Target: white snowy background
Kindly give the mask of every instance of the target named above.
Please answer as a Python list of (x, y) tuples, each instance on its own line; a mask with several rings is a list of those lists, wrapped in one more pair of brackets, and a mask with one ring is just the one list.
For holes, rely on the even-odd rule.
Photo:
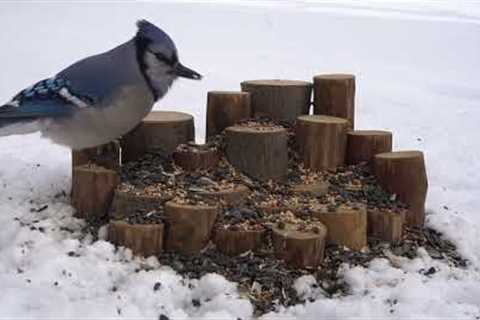
[[(146, 18), (164, 28), (176, 42), (182, 61), (205, 75), (202, 82), (179, 80), (166, 98), (157, 104), (155, 108), (185, 111), (195, 115), (198, 140), (204, 136), (206, 95), (208, 90), (239, 90), (239, 81), (256, 78), (311, 79), (314, 74), (330, 72), (350, 72), (357, 76), (356, 112), (358, 128), (393, 130), (395, 149), (419, 149), (425, 151), (429, 182), (427, 225), (438, 229), (454, 242), (470, 263), (467, 269), (459, 269), (431, 259), (423, 249), (415, 260), (397, 258), (373, 260), (369, 268), (346, 267), (342, 271), (352, 289), (352, 295), (339, 299), (330, 299), (309, 290), (307, 278), (298, 282), (298, 290), (317, 297), (315, 302), (279, 310), (264, 318), (373, 319), (378, 318), (407, 319), (478, 319), (480, 315), (480, 130), (480, 1), (362, 1), (345, 0), (339, 1), (189, 1), (136, 3), (132, 2), (28, 2), (0, 2), (0, 100), (6, 102), (18, 91), (40, 79), (48, 77), (80, 58), (109, 49), (134, 35), (136, 19)], [(128, 251), (115, 252), (108, 242), (81, 238), (82, 220), (75, 219), (67, 198), (54, 195), (70, 189), (70, 152), (35, 135), (0, 138), (0, 318), (138, 318), (157, 319), (161, 313), (176, 319), (250, 318), (253, 306), (236, 291), (236, 285), (213, 273), (198, 281), (184, 279), (152, 258), (145, 260), (133, 259)], [(438, 271), (428, 277), (418, 271), (434, 266)], [(202, 306), (196, 309), (190, 302), (194, 297), (202, 300)], [(30, 211), (46, 204), (48, 208), (40, 212)], [(156, 282), (162, 283), (158, 291), (152, 289)]]

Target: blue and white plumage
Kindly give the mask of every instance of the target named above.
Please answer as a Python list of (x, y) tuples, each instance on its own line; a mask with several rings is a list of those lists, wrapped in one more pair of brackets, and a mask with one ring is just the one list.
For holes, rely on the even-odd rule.
[(56, 143), (79, 149), (95, 146), (114, 140), (134, 128), (150, 111), (156, 101), (164, 96), (173, 82), (178, 77), (202, 79), (198, 73), (182, 65), (179, 61), (176, 46), (167, 34), (149, 22), (142, 20), (137, 23), (138, 30), (133, 39), (107, 52), (84, 59), (68, 67), (51, 78), (43, 80), (17, 94), (11, 101), (0, 107), (0, 136), (29, 133), (39, 130), (46, 137)]

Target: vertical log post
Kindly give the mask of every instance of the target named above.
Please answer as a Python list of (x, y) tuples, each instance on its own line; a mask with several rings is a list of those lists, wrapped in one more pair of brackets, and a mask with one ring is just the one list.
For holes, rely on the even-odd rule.
[(355, 76), (348, 74), (328, 74), (324, 75), (319, 75), (314, 77), (314, 114), (319, 114), (333, 116), (347, 119), (350, 123), (350, 128), (354, 129), (354, 111), (355, 89)]
[(122, 148), (122, 158), (125, 162), (137, 160), (148, 150), (160, 150), (166, 155), (171, 155), (175, 150), (178, 145), (194, 140), (194, 121), (193, 116), (182, 112), (164, 111), (152, 111), (141, 123), (139, 126), (121, 138)]
[(108, 240), (116, 246), (123, 246), (132, 250), (133, 254), (138, 255), (142, 255), (146, 257), (160, 254), (163, 250), (163, 246), (164, 224), (131, 224), (121, 221), (113, 221), (109, 223), (108, 232)]
[(422, 151), (400, 151), (377, 154), (374, 159), (374, 171), (380, 185), (388, 191), (397, 195), (398, 199), (409, 205), (410, 207), (406, 217), (406, 223), (411, 226), (415, 226), (419, 227), (423, 226), (425, 218), (425, 203), (428, 186), (424, 157)]
[(256, 230), (233, 230), (220, 226), (215, 230), (215, 234), (213, 240), (215, 242), (217, 250), (225, 254), (233, 256), (249, 251), (254, 251), (259, 249), (262, 245), (265, 232), (263, 228)]
[(401, 241), (403, 234), (403, 225), (405, 217), (405, 212), (394, 212), (390, 210), (384, 209), (371, 209), (369, 208), (367, 212), (367, 232), (368, 236), (380, 239), (387, 242), (396, 243)]
[(388, 131), (368, 130), (355, 130), (347, 133), (347, 164), (354, 165), (363, 162), (371, 162), (376, 154), (388, 152), (392, 152), (392, 133)]
[(327, 242), (329, 243), (346, 246), (353, 250), (360, 250), (367, 245), (367, 214), (365, 206), (359, 205), (355, 207), (350, 207), (342, 205), (332, 212), (329, 212), (326, 207), (321, 207), (314, 209), (313, 216), (322, 222), (328, 229)]
[(74, 179), (72, 182), (72, 205), (77, 211), (77, 215), (82, 218), (95, 217), (102, 217), (108, 214), (108, 212), (116, 186), (120, 183), (120, 177), (116, 171), (93, 165), (83, 165), (74, 168)]
[(207, 170), (214, 168), (218, 163), (220, 159), (219, 153), (216, 147), (211, 147), (207, 145), (186, 144), (182, 144), (178, 146), (173, 154), (173, 157), (176, 164), (181, 167), (186, 171)]
[(296, 128), (296, 141), (300, 156), (303, 160), (305, 167), (314, 170), (333, 169), (339, 166), (344, 165), (345, 161), (346, 145), (346, 136), (348, 128), (348, 121), (344, 119), (329, 116), (311, 115), (307, 115), (298, 117)]
[(207, 97), (207, 105), (206, 134), (207, 139), (212, 136), (222, 133), (224, 129), (237, 123), (242, 120), (250, 118), (252, 114), (251, 105), (250, 94), (247, 92), (219, 91), (209, 91)]
[(210, 205), (195, 205), (178, 203), (173, 200), (165, 203), (165, 211), (167, 223), (166, 250), (178, 252), (186, 254), (198, 252), (206, 246), (209, 241), (213, 226), (218, 213), (221, 207)]
[(264, 127), (235, 126), (226, 128), (226, 154), (229, 162), (234, 166), (248, 175), (261, 180), (276, 179), (281, 179), (286, 175), (288, 163), (288, 141), (287, 132), (284, 128), (275, 126), (269, 127)]
[(242, 91), (251, 93), (251, 99), (252, 109), (254, 117), (267, 117), (276, 120), (292, 122), (296, 120), (299, 115), (308, 114), (310, 109), (312, 85), (310, 82), (290, 80), (252, 80), (242, 82), (241, 87)]

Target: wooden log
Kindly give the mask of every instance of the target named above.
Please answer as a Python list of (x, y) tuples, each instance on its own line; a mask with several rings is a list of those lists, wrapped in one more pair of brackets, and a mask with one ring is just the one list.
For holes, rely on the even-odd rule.
[(374, 170), (378, 183), (386, 190), (391, 193), (396, 194), (399, 200), (409, 205), (409, 210), (407, 214), (406, 221), (407, 225), (420, 227), (423, 226), (425, 218), (425, 202), (428, 186), (424, 157), (422, 151), (400, 151), (396, 152), (383, 153), (375, 155), (374, 162)]
[(163, 249), (164, 224), (130, 224), (123, 221), (110, 221), (108, 229), (108, 240), (116, 246), (123, 246), (132, 250), (133, 254), (138, 255), (142, 255), (146, 257), (162, 253)]
[(388, 131), (370, 130), (355, 130), (347, 133), (347, 157), (346, 155), (347, 164), (354, 165), (363, 162), (372, 162), (375, 155), (380, 153), (391, 152), (392, 150), (392, 133)]
[(167, 156), (172, 154), (178, 145), (194, 140), (194, 117), (186, 113), (170, 111), (151, 111), (138, 127), (128, 133), (121, 139), (122, 147), (122, 158), (125, 162), (134, 161), (141, 157), (147, 150), (158, 150), (162, 152)]
[(366, 246), (367, 246), (367, 214), (365, 206), (360, 204), (355, 207), (350, 207), (343, 205), (339, 206), (335, 211), (329, 212), (326, 206), (320, 206), (314, 209), (312, 215), (323, 223), (327, 228), (328, 232), (327, 239), (327, 243), (335, 244), (345, 246), (353, 250), (360, 250)]
[(402, 241), (403, 231), (403, 225), (406, 215), (404, 211), (400, 212), (394, 212), (390, 210), (384, 209), (367, 209), (367, 236), (377, 238), (387, 242), (396, 243)]
[(234, 126), (226, 128), (226, 154), (229, 162), (238, 169), (250, 176), (261, 180), (280, 179), (286, 175), (288, 163), (288, 148), (287, 144), (288, 140), (287, 131), (281, 127), (264, 127)]
[(134, 215), (139, 212), (146, 212), (162, 210), (165, 202), (173, 198), (173, 192), (164, 192), (148, 193), (143, 190), (137, 189), (130, 185), (122, 184), (116, 188), (113, 199), (110, 212), (110, 217), (117, 219), (123, 219)]
[(206, 145), (186, 144), (182, 144), (178, 146), (173, 154), (173, 157), (176, 164), (181, 167), (186, 171), (209, 170), (215, 167), (218, 163), (220, 159), (220, 155), (217, 148)]
[(254, 117), (267, 117), (276, 120), (294, 122), (300, 114), (308, 114), (310, 109), (311, 101), (312, 84), (310, 82), (289, 80), (253, 80), (241, 82), (241, 87), (242, 91), (251, 93), (251, 104)]
[(348, 120), (350, 124), (350, 128), (354, 129), (354, 111), (355, 89), (355, 76), (348, 74), (328, 74), (324, 75), (319, 75), (314, 77), (314, 114), (320, 114), (343, 118)]
[(243, 185), (236, 185), (232, 188), (226, 188), (216, 191), (200, 191), (196, 193), (201, 196), (206, 198), (219, 200), (228, 206), (238, 206), (244, 203), (251, 191), (247, 186)]
[(345, 161), (346, 145), (346, 136), (348, 128), (348, 121), (344, 119), (329, 116), (311, 115), (307, 115), (298, 117), (296, 128), (296, 140), (297, 146), (300, 156), (303, 160), (305, 167), (314, 170), (334, 169), (339, 166), (344, 165)]
[(252, 114), (251, 105), (250, 94), (247, 92), (221, 91), (209, 91), (207, 97), (207, 108), (206, 131), (206, 135), (207, 139), (212, 136), (222, 133), (224, 129), (237, 123), (242, 120), (250, 118)]
[(282, 223), (284, 222), (276, 224), (272, 229), (272, 242), (275, 254), (277, 258), (282, 259), (287, 263), (293, 266), (301, 268), (310, 267), (316, 267), (323, 261), (324, 255), (325, 241), (327, 234), (327, 230), (323, 224), (319, 223), (315, 223), (315, 231), (302, 231), (298, 230), (298, 225), (291, 223)]
[(114, 170), (119, 170), (121, 164), (119, 143), (112, 142), (107, 144), (106, 144), (95, 147), (78, 150), (72, 150), (72, 171), (74, 167), (86, 164), (95, 164), (104, 168)]
[(93, 165), (82, 165), (74, 168), (74, 172), (72, 184), (72, 205), (77, 211), (76, 215), (82, 218), (97, 217), (102, 217), (108, 214), (109, 209), (116, 186), (120, 183), (120, 179), (119, 175), (116, 171)]
[(263, 228), (256, 230), (232, 230), (227, 228), (219, 227), (215, 229), (214, 236), (214, 242), (216, 246), (217, 250), (225, 254), (234, 256), (249, 251), (255, 251), (259, 249), (263, 245), (263, 241), (265, 233), (265, 229)]
[(166, 243), (165, 247), (167, 251), (173, 251), (187, 254), (199, 252), (208, 244), (214, 223), (220, 209), (218, 205), (195, 205), (179, 203), (172, 200), (165, 203), (165, 211), (167, 222), (167, 229)]

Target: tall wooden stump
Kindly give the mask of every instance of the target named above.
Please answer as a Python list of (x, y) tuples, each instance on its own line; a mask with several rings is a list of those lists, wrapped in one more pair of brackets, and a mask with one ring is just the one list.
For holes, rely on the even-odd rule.
[(288, 163), (287, 132), (284, 128), (275, 126), (267, 127), (234, 126), (226, 128), (226, 154), (229, 162), (234, 166), (245, 173), (255, 178), (264, 180), (273, 179), (280, 179), (286, 175)]
[(314, 77), (314, 114), (320, 114), (333, 116), (347, 119), (350, 123), (350, 128), (354, 129), (354, 111), (355, 89), (355, 76), (348, 74), (328, 74), (324, 75), (319, 75)]
[(242, 91), (251, 93), (251, 100), (253, 115), (257, 117), (265, 116), (275, 120), (280, 120), (292, 122), (300, 115), (309, 113), (311, 101), (312, 84), (310, 82), (289, 80), (253, 80), (241, 82), (241, 87)]
[(172, 201), (168, 201), (165, 205), (165, 212), (167, 220), (166, 250), (184, 253), (186, 254), (198, 252), (204, 248), (209, 241), (213, 226), (220, 209), (219, 206), (207, 205), (195, 205), (179, 203)]
[(380, 185), (388, 191), (397, 195), (399, 199), (410, 206), (406, 219), (407, 224), (411, 226), (423, 226), (425, 218), (425, 202), (428, 186), (426, 171), (423, 153), (419, 151), (401, 151), (397, 152), (393, 152), (377, 154), (374, 159), (374, 171)]
[(388, 131), (368, 130), (355, 130), (347, 133), (347, 164), (352, 165), (362, 162), (371, 162), (376, 154), (388, 152), (392, 152), (392, 133)]
[(299, 153), (304, 162), (306, 168), (315, 170), (332, 169), (345, 164), (346, 144), (346, 136), (348, 128), (348, 121), (344, 119), (329, 116), (311, 115), (305, 115), (298, 118), (296, 126), (296, 140)]
[(107, 215), (113, 196), (115, 188), (120, 182), (120, 178), (117, 172), (112, 170), (107, 169), (93, 165), (83, 165), (74, 168), (74, 178), (72, 182), (72, 205), (77, 211), (77, 215), (82, 218), (95, 217), (101, 217)]
[(206, 134), (207, 139), (211, 136), (221, 133), (224, 129), (237, 123), (242, 120), (250, 118), (252, 114), (250, 96), (249, 92), (218, 91), (209, 91), (207, 97), (207, 105)]
[(367, 245), (367, 214), (365, 206), (358, 206), (353, 208), (342, 205), (332, 212), (329, 212), (326, 207), (319, 207), (314, 211), (313, 216), (322, 222), (328, 229), (327, 242), (330, 243), (345, 246), (353, 250), (359, 250)]
[(193, 116), (182, 112), (164, 111), (151, 111), (140, 125), (122, 138), (122, 159), (126, 162), (135, 160), (141, 157), (147, 150), (159, 150), (168, 155), (172, 154), (178, 145), (194, 140), (194, 121)]
[(309, 267), (317, 267), (323, 260), (324, 256), (325, 238), (327, 234), (327, 229), (320, 223), (316, 223), (316, 232), (298, 230), (298, 225), (291, 223), (281, 223), (273, 227), (272, 232), (272, 243), (276, 256), (291, 265), (302, 268)]
[(133, 254), (138, 255), (142, 255), (146, 257), (160, 254), (163, 250), (163, 246), (164, 224), (131, 224), (121, 221), (113, 221), (109, 223), (108, 232), (108, 240), (116, 246), (123, 246), (132, 250)]

